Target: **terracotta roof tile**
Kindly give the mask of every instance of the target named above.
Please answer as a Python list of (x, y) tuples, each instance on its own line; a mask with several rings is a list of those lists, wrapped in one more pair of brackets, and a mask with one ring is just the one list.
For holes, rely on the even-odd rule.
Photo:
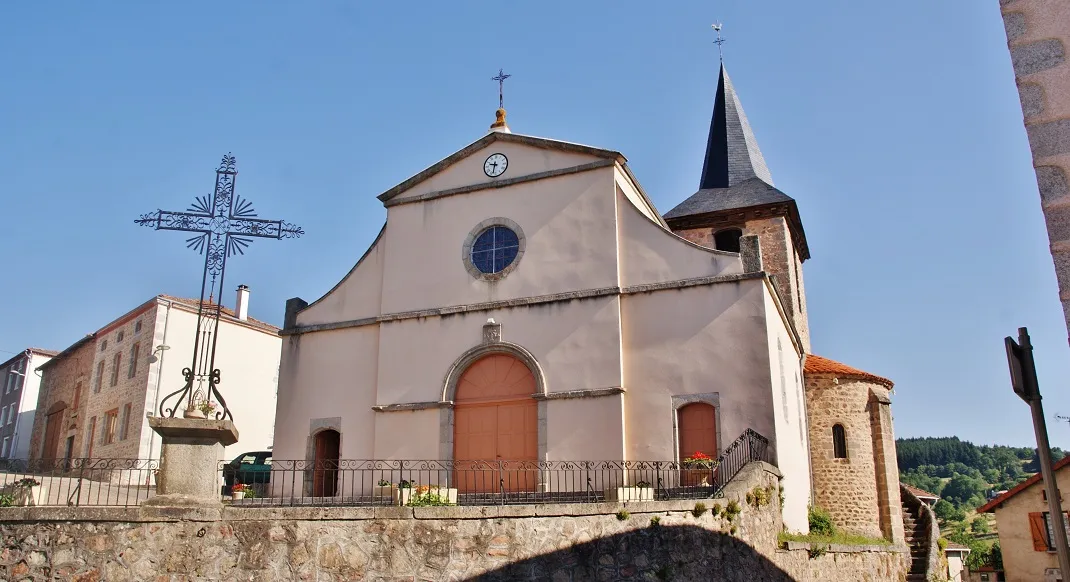
[(918, 488), (905, 484), (901, 484), (916, 496), (920, 498), (923, 497), (935, 498), (939, 499), (940, 496)]
[[(1042, 477), (1041, 473), (1037, 473), (1001, 495), (994, 498), (982, 506), (978, 508), (977, 512), (980, 513), (992, 512), (1000, 505), (1027, 488), (1042, 481)], [(1053, 472), (1058, 470), (1070, 464), (1070, 454), (1052, 465)]]
[(807, 354), (804, 366), (804, 373), (809, 374), (831, 374), (843, 377), (848, 377), (860, 379), (892, 387), (894, 383), (890, 380), (817, 355)]

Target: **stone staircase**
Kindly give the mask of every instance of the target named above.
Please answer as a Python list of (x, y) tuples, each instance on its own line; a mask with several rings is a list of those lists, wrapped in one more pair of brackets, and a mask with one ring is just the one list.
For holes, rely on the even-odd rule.
[(935, 515), (930, 507), (901, 486), (901, 499), (903, 514), (905, 541), (910, 551), (910, 567), (906, 578), (906, 582), (928, 582), (931, 575), (936, 573), (936, 569), (939, 562), (939, 549), (937, 543), (939, 535)]

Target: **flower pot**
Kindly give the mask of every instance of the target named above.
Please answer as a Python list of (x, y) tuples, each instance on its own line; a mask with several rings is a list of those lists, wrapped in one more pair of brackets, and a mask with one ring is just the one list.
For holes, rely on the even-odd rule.
[(42, 487), (38, 485), (30, 487), (19, 487), (15, 493), (15, 506), (37, 506), (43, 504), (42, 491)]
[(240, 500), (245, 498), (245, 491), (239, 491), (235, 492), (231, 492), (231, 499), (235, 501)]
[(396, 493), (397, 489), (396, 485), (390, 484), (391, 485), (379, 486), (375, 486), (372, 493), (373, 497), (378, 500), (393, 500), (396, 504)]
[(621, 502), (632, 501), (652, 501), (654, 498), (654, 487), (645, 487), (629, 486), (627, 487), (621, 487), (606, 489), (605, 494), (606, 501), (617, 501)]
[(408, 505), (414, 497), (427, 493), (435, 494), (452, 504), (456, 504), (458, 491), (456, 488), (435, 487), (431, 487), (425, 490), (418, 488), (400, 488), (396, 489), (394, 497), (396, 504), (400, 506)]
[(194, 408), (184, 410), (183, 414), (184, 418), (201, 419), (206, 418), (205, 414), (198, 409)]

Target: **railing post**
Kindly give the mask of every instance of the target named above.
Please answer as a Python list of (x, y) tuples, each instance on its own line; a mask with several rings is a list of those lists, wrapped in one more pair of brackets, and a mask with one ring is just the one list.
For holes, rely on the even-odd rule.
[(503, 460), (497, 461), (498, 467), (499, 487), (500, 501), (500, 505), (503, 506), (505, 505), (504, 473)]

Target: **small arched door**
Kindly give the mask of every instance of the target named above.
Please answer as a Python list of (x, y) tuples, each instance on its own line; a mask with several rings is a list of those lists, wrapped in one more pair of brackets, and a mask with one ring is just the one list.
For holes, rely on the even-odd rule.
[[(679, 451), (679, 457), (682, 463), (688, 457), (694, 458), (698, 452), (714, 460), (718, 455), (716, 416), (716, 407), (706, 403), (693, 403), (682, 407), (677, 412)], [(683, 479), (685, 485), (701, 485), (703, 480), (712, 485), (715, 469), (710, 469), (704, 461), (690, 464), (683, 464)]]
[(528, 491), (534, 489), (536, 478), (535, 464), (538, 452), (538, 422), (537, 403), (532, 397), (536, 390), (536, 381), (530, 369), (519, 359), (507, 354), (491, 354), (472, 363), (458, 379), (454, 411), (454, 458), (456, 470), (455, 481), (462, 492)]
[(331, 497), (336, 495), (337, 487), (340, 447), (340, 435), (337, 431), (329, 429), (320, 432), (315, 435), (314, 446), (313, 495), (317, 497)]

